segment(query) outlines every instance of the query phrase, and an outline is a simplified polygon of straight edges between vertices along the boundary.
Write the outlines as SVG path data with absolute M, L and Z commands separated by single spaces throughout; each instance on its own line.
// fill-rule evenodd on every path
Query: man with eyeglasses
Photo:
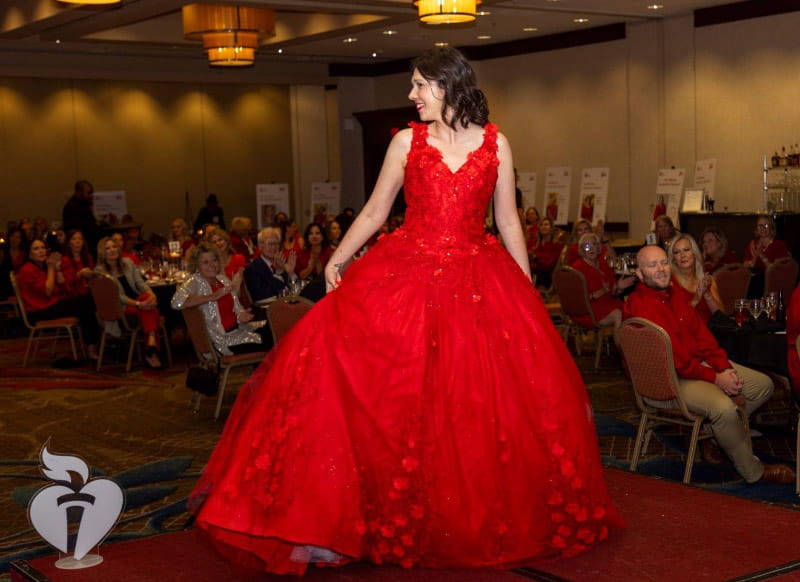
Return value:
M 257 241 L 260 254 L 244 269 L 244 276 L 246 285 L 251 297 L 254 302 L 276 296 L 296 277 L 295 273 L 296 255 L 292 252 L 285 261 L 281 254 L 281 238 L 280 229 L 270 227 L 262 229 L 258 234 Z

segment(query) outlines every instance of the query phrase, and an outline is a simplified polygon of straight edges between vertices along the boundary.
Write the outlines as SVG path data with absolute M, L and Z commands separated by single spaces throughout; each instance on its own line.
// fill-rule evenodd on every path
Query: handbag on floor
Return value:
M 191 366 L 187 369 L 186 386 L 190 389 L 206 396 L 212 396 L 216 395 L 218 390 L 219 374 L 218 370 L 201 366 Z

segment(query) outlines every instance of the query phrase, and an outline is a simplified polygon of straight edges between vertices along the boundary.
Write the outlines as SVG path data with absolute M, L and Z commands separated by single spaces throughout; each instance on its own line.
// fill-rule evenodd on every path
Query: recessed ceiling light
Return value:
M 390 36 L 398 34 L 398 31 L 396 30 L 388 29 L 390 30 L 385 30 L 381 33 L 384 35 Z
M 435 42 L 434 45 L 438 47 L 444 47 L 449 46 L 449 44 L 448 42 L 440 41 L 439 42 Z
M 539 30 L 538 27 L 528 26 L 530 27 L 524 27 L 522 30 L 525 32 L 535 32 Z
M 647 6 L 647 9 L 652 10 L 659 10 L 664 8 L 664 5 L 662 4 L 651 4 Z
M 587 18 L 576 18 L 572 20 L 574 23 L 578 23 L 580 24 L 589 22 L 589 19 Z
M 484 34 L 485 35 L 478 35 L 476 38 L 479 40 L 488 40 L 492 38 L 492 37 L 493 36 Z
M 358 39 L 354 37 L 348 37 L 344 39 L 343 38 L 343 43 L 352 43 L 357 42 Z

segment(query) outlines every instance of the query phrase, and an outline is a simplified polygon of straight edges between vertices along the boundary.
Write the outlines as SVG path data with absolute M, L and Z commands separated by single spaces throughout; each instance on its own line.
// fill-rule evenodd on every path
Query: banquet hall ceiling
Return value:
M 256 58 L 296 62 L 365 64 L 413 57 L 437 42 L 445 42 L 452 46 L 478 46 L 533 38 L 623 22 L 632 23 L 690 14 L 696 9 L 730 4 L 732 0 L 484 0 L 480 8 L 487 13 L 468 26 L 424 26 L 419 24 L 411 0 L 239 0 L 239 4 L 269 7 L 276 11 L 276 34 L 260 47 Z M 200 44 L 182 39 L 181 8 L 189 0 L 125 0 L 109 7 L 85 7 L 49 0 L 3 0 L 0 4 L 0 51 L 18 51 L 135 56 L 165 56 L 192 59 L 202 58 Z M 647 7 L 656 3 L 664 7 L 655 11 Z M 215 0 L 221 4 L 235 4 L 226 0 Z

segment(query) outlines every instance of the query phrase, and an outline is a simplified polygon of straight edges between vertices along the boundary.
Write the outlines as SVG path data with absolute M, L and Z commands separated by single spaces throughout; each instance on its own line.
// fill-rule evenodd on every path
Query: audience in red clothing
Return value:
M 182 256 L 186 256 L 187 251 L 193 246 L 195 245 L 195 241 L 188 231 L 188 226 L 184 219 L 180 218 L 176 218 L 171 221 L 170 228 L 170 234 L 169 241 L 175 241 L 180 243 Z
M 157 333 L 160 319 L 156 296 L 144 280 L 139 270 L 132 261 L 121 256 L 120 249 L 110 237 L 104 237 L 99 241 L 97 250 L 98 262 L 96 269 L 100 274 L 111 277 L 118 285 L 120 301 L 126 314 L 136 316 L 145 335 L 146 344 L 145 353 L 145 359 L 152 368 L 161 368 L 162 364 L 159 355 L 160 345 Z
M 659 246 L 666 252 L 667 252 L 672 242 L 679 233 L 670 217 L 666 215 L 661 215 L 655 219 L 655 229 Z
M 12 271 L 16 272 L 20 269 L 27 259 L 29 243 L 24 230 L 17 227 L 9 232 L 7 236 L 7 245 L 5 253 L 7 259 L 10 263 Z
M 329 246 L 334 251 L 338 246 L 344 234 L 341 226 L 339 222 L 335 219 L 330 222 L 327 228 L 327 235 Z
M 793 292 L 788 302 L 788 307 L 786 311 L 786 330 L 788 370 L 794 395 L 800 402 L 800 358 L 796 346 L 797 339 L 800 334 L 800 285 L 798 285 Z
M 296 272 L 301 279 L 312 279 L 323 273 L 325 267 L 332 253 L 322 226 L 316 223 L 311 223 L 306 228 L 304 234 L 304 239 L 305 243 L 297 258 Z
M 247 262 L 251 261 L 254 257 L 256 252 L 256 248 L 251 235 L 252 223 L 249 217 L 239 216 L 232 219 L 231 224 L 230 239 L 233 250 L 243 256 Z
M 528 242 L 528 251 L 532 272 L 536 277 L 537 288 L 550 289 L 552 282 L 552 273 L 557 264 L 564 245 L 556 237 L 553 221 L 549 217 L 545 217 L 540 220 L 537 235 Z
M 97 349 L 98 331 L 94 305 L 89 295 L 70 296 L 67 291 L 63 274 L 61 270 L 61 254 L 56 252 L 48 254 L 44 242 L 36 239 L 30 246 L 28 257 L 17 274 L 17 283 L 20 295 L 29 319 L 33 323 L 43 320 L 67 317 L 78 317 L 82 334 L 90 358 L 97 359 Z
M 540 218 L 539 212 L 535 207 L 531 206 L 525 212 L 525 221 L 524 228 L 526 240 L 529 240 L 537 235 Z
M 603 240 L 603 221 L 598 221 L 598 228 L 593 228 L 591 223 L 587 220 L 580 219 L 576 221 L 573 226 L 569 244 L 564 252 L 564 260 L 561 262 L 565 265 L 570 266 L 579 259 L 579 240 L 585 234 L 595 232 L 599 238 L 602 245 L 599 258 L 607 263 L 609 258 L 616 258 L 616 253 L 612 247 Z
M 751 268 L 755 271 L 764 272 L 767 266 L 776 260 L 781 258 L 790 256 L 787 245 L 784 241 L 775 238 L 776 236 L 775 223 L 770 215 L 758 216 L 755 234 L 755 239 L 749 243 L 744 252 L 743 263 L 746 266 Z
M 243 255 L 234 251 L 231 241 L 231 238 L 228 233 L 220 228 L 215 228 L 207 238 L 208 243 L 216 247 L 219 252 L 219 259 L 223 270 L 225 274 L 231 282 L 234 290 L 239 294 L 240 289 L 243 278 L 243 271 L 247 263 Z
M 90 253 L 82 232 L 78 230 L 74 230 L 69 233 L 61 260 L 61 268 L 67 293 L 71 296 L 85 295 L 89 294 L 88 280 L 95 275 L 95 263 Z
M 715 280 L 712 275 L 704 273 L 700 260 L 700 251 L 694 238 L 682 232 L 673 242 L 669 249 L 668 256 L 672 272 L 673 278 L 689 303 L 696 311 L 703 322 L 707 324 L 713 313 L 722 309 L 724 312 L 724 306 Z
M 304 241 L 300 235 L 297 222 L 293 218 L 289 218 L 280 226 L 282 235 L 282 254 L 284 259 L 288 259 L 290 254 L 292 252 L 299 257 L 304 245 Z
M 703 264 L 703 268 L 706 273 L 712 273 L 722 266 L 738 262 L 736 253 L 728 248 L 728 240 L 724 233 L 719 229 L 715 227 L 708 227 L 702 233 L 700 239 L 702 246 Z
M 581 236 L 578 243 L 579 259 L 573 262 L 571 266 L 583 274 L 586 280 L 592 312 L 596 323 L 601 326 L 613 326 L 617 342 L 617 332 L 621 326 L 623 302 L 617 297 L 620 293 L 634 284 L 636 279 L 633 275 L 618 279 L 606 260 L 601 257 L 602 247 L 600 237 L 589 231 Z M 592 323 L 589 315 L 582 318 L 575 318 L 577 324 L 591 329 Z

